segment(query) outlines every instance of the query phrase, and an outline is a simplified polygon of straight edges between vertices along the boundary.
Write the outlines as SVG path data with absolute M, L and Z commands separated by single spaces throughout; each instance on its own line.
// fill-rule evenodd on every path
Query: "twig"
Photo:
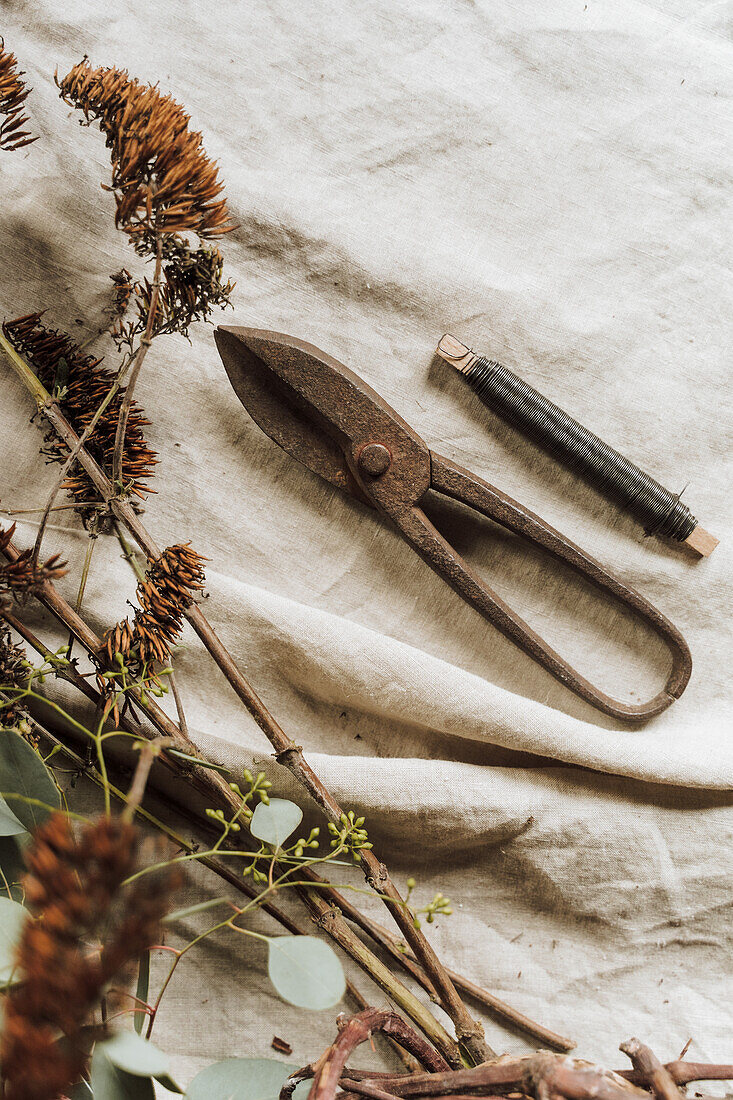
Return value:
M 78 614 L 81 610 L 88 580 L 92 557 L 97 538 L 97 534 L 92 534 L 88 536 L 87 545 L 77 597 L 75 605 L 75 609 Z
M 342 1072 L 351 1053 L 369 1038 L 373 1032 L 382 1031 L 395 1037 L 427 1067 L 437 1073 L 447 1069 L 447 1063 L 396 1014 L 388 1010 L 372 1009 L 357 1014 L 344 1023 L 335 1042 L 324 1054 L 315 1067 L 313 1085 L 309 1096 L 310 1100 L 334 1100 Z
M 371 850 L 362 851 L 362 865 L 367 883 L 380 895 L 439 995 L 441 1005 L 453 1022 L 457 1038 L 476 1065 L 491 1056 L 481 1025 L 469 1014 L 445 969 L 421 930 L 416 928 L 410 912 L 390 877 L 386 867 Z M 230 684 L 273 746 L 276 760 L 288 769 L 330 820 L 339 825 L 344 811 L 304 759 L 301 747 L 287 736 L 237 667 L 231 656 L 197 605 L 191 604 L 184 614 Z M 160 550 L 129 503 L 119 498 L 112 483 L 86 449 L 79 449 L 80 463 L 109 507 L 133 536 L 150 559 L 160 558 Z M 45 391 L 45 403 L 40 406 L 44 415 L 59 436 L 71 449 L 78 441 L 78 437 L 58 406 Z M 11 356 L 11 363 L 38 401 L 38 381 L 35 377 L 31 388 L 24 371 L 19 371 Z
M 680 1060 L 665 1063 L 663 1067 L 677 1085 L 685 1085 L 696 1081 L 733 1080 L 733 1064 L 716 1064 L 696 1063 Z M 637 1069 L 630 1070 L 624 1069 L 616 1071 L 618 1075 L 635 1084 L 644 1085 L 648 1083 L 648 1074 L 644 1071 Z
M 113 522 L 114 530 L 122 551 L 122 555 L 129 564 L 137 579 L 142 583 L 146 581 L 145 573 L 136 559 L 134 549 L 127 541 L 116 518 Z
M 681 1100 L 681 1094 L 672 1077 L 649 1047 L 643 1044 L 636 1038 L 632 1038 L 620 1045 L 619 1049 L 629 1057 L 635 1069 L 639 1070 L 645 1074 L 648 1085 L 658 1100 Z
M 135 387 L 143 363 L 152 342 L 155 317 L 160 293 L 163 237 L 158 232 L 156 247 L 156 257 L 153 284 L 145 331 L 135 356 L 128 384 L 122 399 L 116 430 L 112 469 L 112 481 L 118 485 L 122 480 L 122 467 L 125 436 Z
M 137 809 L 141 805 L 153 763 L 162 748 L 170 744 L 170 739 L 161 739 L 154 741 L 145 741 L 140 743 L 140 757 L 134 772 L 132 781 L 127 796 L 125 808 L 122 817 L 131 821 Z
M 175 702 L 179 726 L 184 736 L 190 741 L 189 732 L 182 701 L 174 670 L 172 668 L 168 675 L 168 681 L 170 685 L 173 697 Z
M 502 1059 L 469 1069 L 441 1072 L 378 1078 L 378 1086 L 400 1097 L 436 1097 L 516 1091 L 539 1098 L 559 1096 L 572 1100 L 649 1100 L 648 1093 L 616 1078 L 614 1074 L 564 1056 L 544 1051 L 527 1057 Z

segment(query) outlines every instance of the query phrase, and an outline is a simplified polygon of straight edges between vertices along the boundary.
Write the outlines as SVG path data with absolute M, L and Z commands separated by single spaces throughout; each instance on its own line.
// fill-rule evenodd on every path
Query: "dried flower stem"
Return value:
M 172 669 L 168 675 L 168 679 L 173 697 L 175 702 L 179 726 L 184 737 L 190 741 L 190 737 L 180 692 L 177 683 L 175 672 Z
M 490 1055 L 480 1023 L 472 1018 L 440 960 L 420 929 L 416 928 L 412 917 L 385 866 L 372 851 L 365 849 L 362 854 L 362 865 L 367 883 L 382 897 L 403 935 L 438 992 L 441 1005 L 453 1022 L 458 1040 L 474 1063 L 484 1062 Z M 273 746 L 276 759 L 292 773 L 330 820 L 339 825 L 344 811 L 305 760 L 301 748 L 287 736 L 238 668 L 233 659 L 197 605 L 192 604 L 184 614 L 230 684 Z M 150 559 L 160 558 L 160 550 L 129 503 L 119 498 L 112 483 L 85 448 L 79 449 L 79 462 L 113 513 L 127 528 Z M 45 399 L 42 408 L 44 415 L 57 434 L 71 450 L 78 442 L 78 436 L 44 388 Z M 38 382 L 35 378 L 33 392 L 37 392 Z
M 112 480 L 115 484 L 121 481 L 125 437 L 136 383 L 145 358 L 153 338 L 154 326 L 160 292 L 161 281 L 163 234 L 157 233 L 156 255 L 152 293 L 145 331 L 135 356 L 129 380 L 121 403 L 115 439 L 112 473 Z

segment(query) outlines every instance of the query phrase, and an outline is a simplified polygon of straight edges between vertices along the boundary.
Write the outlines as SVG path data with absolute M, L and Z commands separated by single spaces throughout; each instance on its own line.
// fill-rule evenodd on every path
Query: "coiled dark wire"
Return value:
M 569 468 L 584 477 L 589 484 L 623 507 L 643 524 L 647 535 L 658 534 L 683 542 L 697 525 L 697 521 L 678 494 L 673 494 L 528 384 L 496 361 L 479 356 L 464 375 L 473 389 L 487 406 Z

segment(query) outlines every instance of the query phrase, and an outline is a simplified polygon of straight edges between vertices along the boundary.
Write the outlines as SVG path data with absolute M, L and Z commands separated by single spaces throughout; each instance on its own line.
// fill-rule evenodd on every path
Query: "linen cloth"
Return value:
M 682 700 L 642 728 L 624 727 L 577 700 L 464 604 L 377 515 L 310 474 L 259 432 L 230 389 L 208 328 L 154 342 L 136 391 L 152 422 L 148 435 L 161 460 L 144 519 L 160 545 L 189 539 L 209 560 L 207 614 L 262 697 L 343 805 L 359 810 L 399 880 L 413 873 L 423 901 L 442 889 L 456 911 L 428 931 L 447 963 L 580 1042 L 580 1054 L 621 1065 L 616 1046 L 634 1032 L 669 1059 L 693 1036 L 690 1058 L 730 1060 L 731 754 L 728 347 L 730 340 L 731 15 L 729 3 L 572 0 L 261 1 L 256 4 L 2 0 L 0 29 L 35 89 L 28 104 L 39 143 L 1 162 L 2 317 L 48 308 L 47 320 L 87 338 L 104 325 L 112 272 L 137 261 L 113 226 L 104 140 L 58 100 L 52 80 L 84 55 L 157 83 L 184 104 L 221 169 L 238 229 L 223 241 L 227 272 L 237 281 L 229 323 L 279 330 L 309 340 L 349 365 L 376 389 L 434 448 L 518 498 L 642 591 L 682 629 L 693 651 L 694 676 Z M 706 562 L 653 538 L 486 411 L 433 349 L 444 330 L 506 364 L 673 489 L 688 485 L 685 499 L 722 544 Z M 654 695 L 666 675 L 667 653 L 637 621 L 490 522 L 436 499 L 429 512 L 456 548 L 560 651 L 602 688 L 631 700 Z M 268 1056 L 273 1032 L 288 1038 L 298 1064 L 317 1056 L 334 1034 L 334 1012 L 311 1015 L 282 1004 L 267 987 L 260 950 L 219 940 L 190 955 L 166 999 L 155 1031 L 184 1083 L 198 1066 L 233 1054 Z M 191 734 L 211 757 L 236 768 L 262 763 L 283 795 L 299 796 L 194 636 L 187 631 L 178 665 Z M 3 367 L 0 470 L 2 507 L 41 507 L 56 472 L 41 465 L 28 397 Z M 114 540 L 103 538 L 95 551 L 85 607 L 100 632 L 125 612 L 135 584 Z M 58 512 L 45 544 L 80 568 L 86 540 L 71 512 Z M 486 1019 L 489 1041 L 502 1051 L 531 1045 Z M 33 541 L 34 516 L 19 517 L 19 543 Z M 60 587 L 75 596 L 73 573 Z

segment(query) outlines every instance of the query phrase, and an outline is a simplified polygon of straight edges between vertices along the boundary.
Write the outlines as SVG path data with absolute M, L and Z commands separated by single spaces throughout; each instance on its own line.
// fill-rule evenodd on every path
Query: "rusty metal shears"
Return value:
M 488 483 L 432 451 L 394 410 L 350 369 L 306 342 L 271 331 L 219 326 L 214 337 L 234 391 L 259 427 L 289 454 L 326 480 L 387 516 L 417 553 L 484 617 L 572 691 L 602 712 L 626 721 L 640 721 L 660 713 L 682 694 L 689 680 L 692 666 L 690 651 L 682 635 L 660 611 L 536 515 Z M 663 690 L 646 703 L 630 704 L 610 697 L 590 683 L 551 648 L 478 577 L 428 519 L 420 504 L 429 489 L 454 499 L 538 545 L 640 615 L 666 643 L 672 655 L 672 667 Z

